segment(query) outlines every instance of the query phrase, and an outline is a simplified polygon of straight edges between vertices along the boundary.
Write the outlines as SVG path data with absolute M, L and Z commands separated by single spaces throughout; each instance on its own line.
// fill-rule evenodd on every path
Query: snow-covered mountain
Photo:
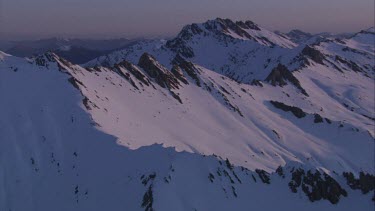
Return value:
M 347 39 L 327 38 L 311 43 L 297 45 L 286 36 L 266 30 L 252 22 L 236 22 L 226 19 L 216 19 L 205 23 L 186 26 L 176 38 L 169 40 L 140 42 L 126 49 L 96 59 L 83 66 L 73 64 L 51 52 L 28 59 L 22 59 L 4 53 L 0 53 L 0 90 L 1 96 L 0 145 L 0 210 L 270 210 L 278 209 L 329 210 L 369 210 L 373 208 L 375 172 L 374 165 L 375 110 L 374 93 L 374 29 L 364 30 Z

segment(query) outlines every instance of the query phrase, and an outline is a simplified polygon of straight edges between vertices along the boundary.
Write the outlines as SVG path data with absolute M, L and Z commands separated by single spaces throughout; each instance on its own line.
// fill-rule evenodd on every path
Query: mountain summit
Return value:
M 187 46 L 189 42 L 193 42 L 202 37 L 211 37 L 220 40 L 225 43 L 232 42 L 236 40 L 250 40 L 265 46 L 273 47 L 274 46 L 279 46 L 287 48 L 292 48 L 296 46 L 296 44 L 289 40 L 283 35 L 279 35 L 260 27 L 252 21 L 239 21 L 235 22 L 229 19 L 225 19 L 217 18 L 218 19 L 208 21 L 204 23 L 200 24 L 193 24 L 185 26 L 175 39 L 173 39 L 167 42 L 166 46 L 176 52 L 180 53 L 186 57 L 193 57 L 194 53 Z

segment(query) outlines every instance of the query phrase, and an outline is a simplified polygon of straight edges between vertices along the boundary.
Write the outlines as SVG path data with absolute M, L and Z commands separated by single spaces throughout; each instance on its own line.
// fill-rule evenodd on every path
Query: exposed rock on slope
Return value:
M 323 54 L 318 50 L 314 49 L 313 47 L 307 46 L 301 51 L 302 55 L 306 56 L 315 62 L 319 64 L 324 64 L 323 62 L 325 58 Z
M 274 86 L 281 86 L 287 85 L 287 81 L 288 81 L 297 88 L 305 95 L 308 96 L 307 92 L 302 87 L 300 83 L 296 77 L 295 78 L 293 74 L 291 71 L 287 69 L 287 67 L 281 64 L 278 64 L 278 66 L 272 70 L 265 80 L 268 82 L 269 82 Z
M 141 56 L 141 57 L 137 65 L 144 69 L 151 78 L 155 79 L 156 83 L 160 85 L 161 87 L 171 89 L 178 89 L 180 85 L 179 81 L 175 78 L 175 76 L 159 63 L 155 60 L 155 58 L 150 55 L 146 53 Z

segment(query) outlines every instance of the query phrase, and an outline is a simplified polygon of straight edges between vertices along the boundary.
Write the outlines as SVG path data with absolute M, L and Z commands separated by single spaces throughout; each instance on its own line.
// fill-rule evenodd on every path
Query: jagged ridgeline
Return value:
M 272 32 L 250 21 L 232 21 L 228 19 L 215 19 L 204 23 L 185 26 L 175 38 L 165 41 L 154 40 L 138 42 L 124 49 L 93 60 L 85 65 L 76 65 L 52 52 L 25 59 L 0 52 L 0 164 L 0 210 L 166 210 L 316 210 L 371 210 L 374 206 L 374 113 L 375 105 L 373 94 L 375 66 L 374 28 L 365 30 L 344 38 L 316 36 L 297 31 L 286 34 Z

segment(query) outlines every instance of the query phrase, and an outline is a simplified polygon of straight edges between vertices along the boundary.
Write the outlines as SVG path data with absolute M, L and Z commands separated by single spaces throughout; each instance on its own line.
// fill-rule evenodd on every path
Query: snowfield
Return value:
M 371 210 L 374 205 L 374 162 L 375 113 L 374 84 L 375 62 L 374 29 L 363 30 L 349 38 L 322 38 L 308 44 L 296 44 L 286 35 L 271 32 L 251 22 L 233 22 L 227 19 L 216 19 L 205 23 L 186 26 L 176 38 L 170 40 L 140 42 L 123 50 L 96 59 L 84 65 L 73 64 L 51 52 L 28 59 L 19 58 L 0 52 L 0 188 L 0 210 L 232 210 L 288 210 L 292 209 L 315 210 Z

